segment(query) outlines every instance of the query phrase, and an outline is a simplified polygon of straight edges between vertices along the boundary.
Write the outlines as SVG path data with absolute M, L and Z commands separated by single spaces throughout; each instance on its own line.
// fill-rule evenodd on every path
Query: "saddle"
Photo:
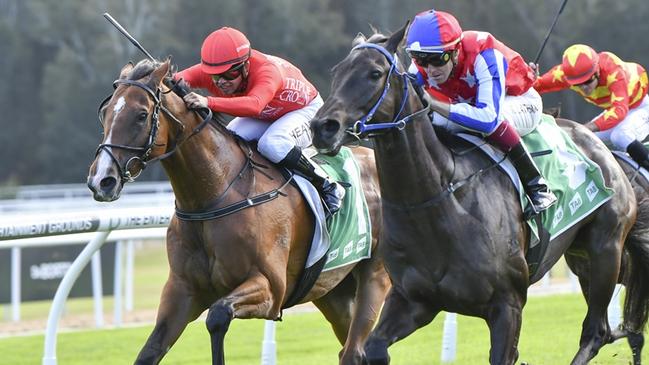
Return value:
M 611 198 L 613 191 L 605 186 L 600 168 L 583 153 L 556 123 L 553 117 L 545 114 L 535 130 L 521 139 L 534 158 L 536 163 L 550 188 L 560 201 L 556 204 L 540 214 L 540 220 L 527 220 L 531 235 L 527 258 L 531 279 L 535 280 L 546 249 L 545 245 L 573 226 Z M 481 138 L 470 134 L 460 133 L 456 136 L 477 147 L 490 158 L 499 169 L 506 173 L 520 194 L 521 207 L 524 211 L 526 199 L 516 172 L 502 152 L 492 147 Z

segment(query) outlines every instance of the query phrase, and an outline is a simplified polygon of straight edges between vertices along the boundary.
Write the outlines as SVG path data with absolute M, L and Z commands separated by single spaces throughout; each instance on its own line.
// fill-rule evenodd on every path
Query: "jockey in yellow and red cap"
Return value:
M 486 32 L 472 31 L 463 31 L 455 17 L 444 11 L 429 10 L 416 15 L 409 28 L 406 39 L 406 51 L 413 61 L 409 71 L 414 74 L 418 82 L 434 99 L 429 102 L 433 113 L 433 123 L 451 129 L 467 129 L 481 133 L 486 136 L 488 141 L 506 152 L 518 172 L 526 192 L 532 203 L 532 211 L 526 211 L 527 216 L 538 214 L 556 202 L 556 197 L 549 189 L 545 180 L 522 143 L 515 126 L 523 132 L 529 132 L 540 122 L 542 111 L 542 101 L 540 95 L 532 88 L 534 73 L 520 55 Z
M 606 110 L 585 124 L 594 132 L 614 149 L 628 152 L 631 157 L 642 166 L 649 170 L 649 152 L 641 143 L 649 134 L 649 114 L 648 79 L 646 70 L 638 64 L 623 61 L 613 53 L 607 52 L 598 53 L 587 45 L 575 44 L 565 50 L 561 64 L 554 67 L 536 80 L 534 86 L 541 94 L 571 88 L 587 101 Z
M 200 63 L 174 74 L 175 79 L 183 79 L 191 88 L 201 88 L 208 91 L 208 97 L 191 91 L 183 98 L 188 108 L 208 108 L 215 112 L 225 113 L 236 117 L 226 127 L 247 141 L 257 140 L 257 150 L 270 161 L 295 171 L 313 183 L 323 198 L 325 211 L 330 215 L 340 209 L 346 189 L 340 184 L 330 179 L 322 169 L 303 154 L 301 150 L 312 145 L 309 123 L 323 103 L 318 91 L 296 66 L 281 58 L 262 53 L 251 48 L 250 42 L 244 34 L 234 28 L 224 27 L 209 34 L 202 43 Z

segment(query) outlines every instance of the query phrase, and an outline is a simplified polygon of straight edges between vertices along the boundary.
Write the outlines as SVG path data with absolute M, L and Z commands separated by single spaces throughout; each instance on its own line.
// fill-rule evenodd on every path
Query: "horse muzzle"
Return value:
M 93 198 L 97 201 L 102 202 L 110 202 L 118 199 L 120 195 L 123 186 L 123 182 L 121 178 L 118 170 L 114 164 L 110 163 L 102 163 L 96 159 L 90 169 L 87 181 L 87 185 L 89 189 L 93 194 Z
M 93 198 L 97 201 L 102 202 L 110 202 L 119 199 L 121 191 L 121 184 L 117 178 L 113 177 L 107 177 L 101 178 L 98 183 L 92 176 L 88 177 L 87 185 L 93 194 Z
M 312 138 L 313 145 L 320 153 L 331 154 L 337 153 L 342 143 L 343 130 L 342 125 L 337 119 L 329 118 L 316 118 L 311 121 L 311 128 L 313 139 Z

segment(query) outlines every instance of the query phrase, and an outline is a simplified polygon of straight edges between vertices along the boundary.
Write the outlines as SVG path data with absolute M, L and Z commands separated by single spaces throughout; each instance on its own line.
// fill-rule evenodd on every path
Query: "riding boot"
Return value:
M 636 140 L 627 146 L 627 152 L 635 162 L 636 162 L 642 167 L 649 171 L 649 151 L 641 142 Z
M 528 219 L 547 209 L 557 202 L 557 198 L 549 189 L 545 180 L 541 175 L 531 156 L 527 151 L 522 143 L 518 143 L 509 151 L 509 158 L 516 169 L 524 186 L 524 189 L 531 201 L 531 210 L 527 210 L 524 214 L 525 218 Z
M 522 143 L 517 131 L 505 120 L 486 138 L 489 142 L 495 145 L 504 152 L 507 153 L 512 163 L 516 169 L 523 184 L 524 189 L 532 204 L 524 211 L 524 219 L 528 219 L 538 214 L 552 205 L 557 201 L 556 197 L 549 189 L 544 178 L 541 176 L 540 172 Z
M 299 147 L 295 146 L 279 164 L 296 172 L 311 182 L 318 191 L 324 203 L 327 217 L 329 217 L 336 213 L 341 207 L 346 192 L 343 185 L 330 179 L 330 178 L 323 169 L 304 155 Z

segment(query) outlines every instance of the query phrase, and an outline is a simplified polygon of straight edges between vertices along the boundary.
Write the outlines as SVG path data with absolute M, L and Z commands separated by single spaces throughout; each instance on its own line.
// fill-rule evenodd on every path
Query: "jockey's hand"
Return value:
M 534 72 L 536 78 L 538 78 L 540 75 L 539 69 L 539 65 L 533 62 L 529 62 L 528 65 Z
M 206 108 L 208 107 L 208 102 L 206 97 L 193 92 L 188 93 L 183 99 L 185 101 L 186 105 L 189 109 L 193 109 Z

